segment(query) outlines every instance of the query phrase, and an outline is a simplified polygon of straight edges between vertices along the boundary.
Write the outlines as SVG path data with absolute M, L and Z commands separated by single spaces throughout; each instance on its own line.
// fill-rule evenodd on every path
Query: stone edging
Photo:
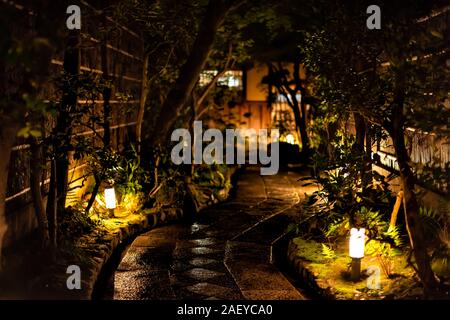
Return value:
M 294 273 L 297 278 L 310 290 L 321 298 L 330 300 L 331 299 L 336 299 L 332 292 L 334 289 L 321 282 L 307 266 L 304 259 L 297 257 L 298 247 L 291 239 L 288 246 L 287 257 L 288 265 Z
M 183 213 L 182 209 L 176 208 L 171 208 L 167 209 L 161 209 L 157 212 L 149 214 L 143 215 L 143 218 L 140 223 L 134 224 L 121 228 L 120 232 L 115 234 L 112 238 L 101 256 L 101 260 L 95 263 L 90 272 L 85 288 L 85 294 L 79 298 L 82 299 L 91 299 L 95 285 L 101 273 L 103 268 L 107 263 L 115 251 L 121 243 L 143 232 L 170 222 L 179 220 L 183 217 Z
M 86 242 L 80 241 L 79 245 L 75 247 L 81 257 L 88 257 L 88 261 L 70 261 L 70 264 L 79 265 L 81 272 L 81 290 L 68 290 L 66 287 L 66 280 L 70 275 L 65 273 L 68 265 L 57 265 L 56 270 L 52 270 L 54 278 L 41 279 L 33 286 L 36 291 L 44 290 L 44 296 L 35 297 L 32 292 L 32 298 L 57 299 L 73 299 L 88 300 L 92 299 L 94 288 L 104 268 L 120 244 L 143 232 L 172 221 L 175 221 L 183 217 L 183 211 L 178 208 L 163 208 L 156 212 L 151 212 L 142 214 L 139 220 L 135 223 L 121 227 L 114 231 L 90 240 L 95 241 Z

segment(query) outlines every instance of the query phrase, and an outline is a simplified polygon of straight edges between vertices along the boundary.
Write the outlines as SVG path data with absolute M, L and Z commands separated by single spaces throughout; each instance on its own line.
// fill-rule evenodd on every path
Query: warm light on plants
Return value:
M 119 204 L 120 208 L 127 214 L 138 213 L 142 206 L 141 197 L 137 194 L 129 193 L 124 195 L 122 193 L 121 199 Z
M 355 258 L 362 258 L 364 257 L 365 237 L 365 229 L 363 228 L 359 229 L 355 228 L 352 228 L 351 231 L 349 249 L 349 253 L 350 257 Z

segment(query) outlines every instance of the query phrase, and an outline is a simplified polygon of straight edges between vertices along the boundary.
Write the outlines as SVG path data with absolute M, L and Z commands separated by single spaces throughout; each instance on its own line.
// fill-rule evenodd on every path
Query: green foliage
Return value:
M 304 209 L 305 216 L 298 226 L 299 231 L 305 236 L 333 243 L 345 241 L 348 237 L 349 231 L 352 227 L 365 228 L 369 240 L 368 245 L 368 254 L 388 256 L 392 254 L 391 248 L 402 246 L 402 235 L 399 228 L 389 228 L 389 215 L 393 202 L 392 196 L 388 189 L 375 182 L 367 186 L 366 190 L 360 190 L 357 171 L 352 164 L 356 162 L 349 155 L 349 149 L 352 144 L 352 139 L 347 138 L 342 141 L 341 148 L 336 148 L 336 160 L 344 165 L 332 170 L 325 171 L 316 177 L 316 183 L 321 184 L 321 189 L 317 191 L 307 198 Z
M 38 138 L 41 137 L 42 133 L 40 129 L 34 126 L 29 122 L 27 122 L 25 126 L 18 131 L 17 136 L 20 137 L 27 138 L 31 136 L 32 137 Z
M 220 189 L 230 187 L 230 181 L 226 178 L 228 169 L 226 164 L 214 164 L 212 165 L 203 165 L 196 168 L 193 178 L 193 182 L 199 185 L 212 187 L 213 188 Z
M 150 178 L 147 173 L 142 167 L 140 162 L 140 158 L 137 153 L 133 146 L 123 157 L 122 155 L 118 168 L 118 172 L 115 181 L 115 185 L 120 194 L 124 195 L 129 193 L 134 194 L 139 194 L 142 190 L 144 184 L 148 183 Z
M 121 167 L 120 168 L 121 157 L 113 150 L 108 147 L 105 148 L 93 149 L 89 155 L 88 160 L 89 168 L 94 177 L 100 181 L 107 181 L 111 184 L 114 184 L 116 180 L 119 175 Z
M 431 254 L 433 270 L 441 277 L 447 278 L 450 277 L 450 240 L 447 217 L 445 215 L 441 215 L 436 211 L 431 208 L 424 207 L 420 207 L 420 223 L 424 231 L 425 240 L 431 249 Z
M 441 276 L 446 278 L 450 277 L 450 248 L 448 234 L 445 241 L 441 241 L 434 249 L 433 247 L 433 252 L 431 256 L 433 264 L 433 268 L 437 274 Z
M 398 247 L 402 246 L 402 239 L 400 231 L 398 227 L 390 228 L 387 218 L 377 211 L 373 211 L 364 207 L 362 207 L 354 216 L 355 226 L 366 229 L 366 234 L 369 239 L 369 242 L 375 240 L 380 242 L 392 244 L 394 246 Z M 347 237 L 350 229 L 351 228 L 349 214 L 335 218 L 337 219 L 330 223 L 324 231 L 325 238 L 331 240 L 338 240 Z
M 333 127 L 337 127 L 340 118 L 344 117 L 345 115 L 328 111 L 331 109 L 327 101 L 323 101 L 317 105 L 314 111 L 314 122 L 310 126 L 310 144 L 312 149 L 315 150 L 321 154 L 326 154 L 328 146 L 331 145 L 334 138 L 333 131 Z
M 445 52 L 448 46 L 439 35 L 448 34 L 448 24 L 442 23 L 444 16 L 435 19 L 436 23 L 428 21 L 417 24 L 417 20 L 430 14 L 434 4 L 426 1 L 413 1 L 405 8 L 387 1 L 382 1 L 378 4 L 383 8 L 383 29 L 368 33 L 365 24 L 365 2 L 349 4 L 343 2 L 331 4 L 319 0 L 307 5 L 326 8 L 331 13 L 323 17 L 316 17 L 320 24 L 314 24 L 309 30 L 304 30 L 305 44 L 301 48 L 309 71 L 315 74 L 315 94 L 320 99 L 325 110 L 320 110 L 322 117 L 337 115 L 347 115 L 355 112 L 361 114 L 379 130 L 384 129 L 388 132 L 392 132 L 394 115 L 399 115 L 394 110 L 400 87 L 402 91 L 405 126 L 440 135 L 446 135 L 450 110 L 443 105 L 448 97 L 449 69 L 445 67 L 446 62 Z M 415 172 L 426 185 L 448 191 L 445 182 L 449 180 L 450 172 L 448 165 L 442 166 L 428 163 L 424 165 L 409 164 L 415 167 Z M 434 163 L 441 164 L 440 159 L 434 159 Z M 327 133 L 319 127 L 319 133 Z
M 444 221 L 436 211 L 431 208 L 420 207 L 419 213 L 420 223 L 421 224 L 428 241 L 432 241 L 437 239 L 441 229 L 441 225 Z
M 84 203 L 80 201 L 74 205 L 69 207 L 65 208 L 65 211 L 58 215 L 58 232 L 59 230 L 58 239 L 62 242 L 73 243 L 80 237 L 87 234 L 99 229 L 102 225 L 101 220 L 94 220 L 85 212 L 84 207 Z
M 61 72 L 52 79 L 56 87 L 56 95 L 58 99 L 50 101 L 47 106 L 46 113 L 57 117 L 60 124 L 49 133 L 45 138 L 44 143 L 47 147 L 47 156 L 52 159 L 61 157 L 65 158 L 68 151 L 74 151 L 74 159 L 79 160 L 86 156 L 91 156 L 99 161 L 106 161 L 108 150 L 101 150 L 98 144 L 103 138 L 98 129 L 103 127 L 105 120 L 105 116 L 99 112 L 97 101 L 102 99 L 102 94 L 105 88 L 111 88 L 111 83 L 92 73 L 82 73 L 78 75 L 72 75 L 65 72 Z M 92 131 L 92 134 L 86 135 L 80 134 L 74 135 L 74 128 L 80 128 L 77 130 Z M 76 96 L 78 100 L 84 100 L 86 103 L 74 103 Z
M 146 199 L 147 200 L 146 206 L 156 206 L 179 207 L 183 206 L 186 191 L 185 184 L 185 177 L 189 174 L 185 171 L 187 167 L 174 165 L 171 160 L 170 153 L 159 149 L 155 152 L 159 155 L 153 159 L 156 161 L 150 164 L 153 169 L 153 173 L 152 177 L 148 179 L 150 183 L 144 185 L 144 191 L 149 194 L 150 197 Z
M 388 230 L 387 221 L 393 205 L 394 199 L 389 189 L 387 180 L 384 176 L 366 169 L 364 156 L 355 152 L 355 137 L 344 130 L 338 129 L 335 136 L 328 141 L 332 145 L 325 153 L 317 152 L 312 156 L 314 176 L 302 178 L 318 185 L 321 188 L 308 197 L 304 205 L 305 218 L 300 222 L 299 229 L 309 236 L 335 241 L 347 236 L 350 228 L 354 226 L 368 228 L 371 238 L 379 238 L 383 241 L 387 241 L 385 234 Z M 363 174 L 367 177 L 365 183 L 362 178 Z
M 327 259 L 332 260 L 336 258 L 336 254 L 334 250 L 329 246 L 325 244 L 322 243 L 322 253 L 325 257 Z
M 432 251 L 431 255 L 433 268 L 437 274 L 443 277 L 450 277 L 450 238 L 448 232 L 448 223 L 446 215 L 441 215 L 436 211 L 431 208 L 421 206 L 419 213 L 420 223 L 424 231 L 425 240 Z

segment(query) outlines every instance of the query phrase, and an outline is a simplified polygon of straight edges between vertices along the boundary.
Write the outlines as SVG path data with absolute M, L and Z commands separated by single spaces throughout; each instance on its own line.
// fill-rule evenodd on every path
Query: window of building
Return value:
M 224 73 L 224 75 L 220 76 L 217 81 L 217 86 L 224 86 L 228 87 L 242 90 L 243 86 L 243 72 L 239 70 L 229 70 Z M 217 70 L 205 70 L 200 74 L 199 85 L 204 86 L 208 85 L 214 78 L 218 72 Z

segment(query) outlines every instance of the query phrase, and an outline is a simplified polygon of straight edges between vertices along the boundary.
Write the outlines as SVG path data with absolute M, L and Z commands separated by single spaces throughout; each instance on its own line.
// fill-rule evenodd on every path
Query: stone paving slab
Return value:
M 270 263 L 269 253 L 266 246 L 248 243 L 232 242 L 227 247 L 227 255 L 225 261 L 227 267 L 246 299 L 255 300 L 261 299 L 264 300 L 277 299 L 282 296 L 292 299 L 303 299 L 303 297 L 298 291 L 275 266 Z M 275 291 L 278 293 L 274 296 Z
M 244 242 L 262 243 L 269 246 L 282 235 L 286 232 L 286 228 L 289 224 L 290 221 L 288 216 L 283 215 L 276 215 L 255 225 L 250 229 L 244 233 L 241 234 L 233 240 Z
M 121 300 L 144 300 L 148 299 L 157 300 L 171 300 L 177 298 L 172 288 L 167 285 L 170 281 L 168 271 L 149 271 L 145 269 L 139 269 L 139 270 L 119 272 L 115 273 L 115 279 L 114 298 Z M 146 285 L 150 282 L 151 286 Z

